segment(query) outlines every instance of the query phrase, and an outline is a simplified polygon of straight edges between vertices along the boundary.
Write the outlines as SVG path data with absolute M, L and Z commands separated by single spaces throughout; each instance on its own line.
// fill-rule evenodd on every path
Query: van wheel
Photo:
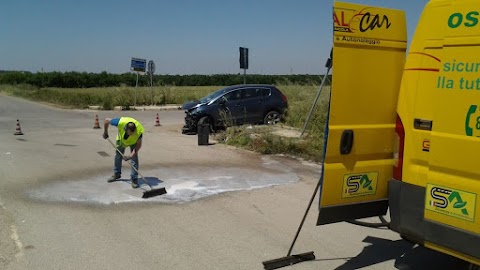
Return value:
M 211 119 L 207 116 L 203 116 L 205 117 L 200 118 L 198 122 L 197 123 L 197 128 L 198 130 L 198 126 L 202 124 L 208 124 L 210 127 L 210 133 L 214 133 L 215 131 L 214 127 L 213 127 Z
M 470 264 L 468 268 L 468 270 L 480 270 L 480 266 L 478 266 L 480 265 Z
M 279 113 L 276 111 L 270 111 L 265 115 L 264 120 L 264 124 L 267 125 L 274 125 L 280 122 L 280 113 Z

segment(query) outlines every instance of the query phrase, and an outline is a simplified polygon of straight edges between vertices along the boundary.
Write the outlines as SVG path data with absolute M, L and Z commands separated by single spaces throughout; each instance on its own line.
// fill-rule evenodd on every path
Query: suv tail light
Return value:
M 283 102 L 287 103 L 287 97 L 283 94 L 281 94 L 283 101 Z
M 396 127 L 395 129 L 396 133 L 396 138 L 394 152 L 394 162 L 395 162 L 393 170 L 393 178 L 397 180 L 402 181 L 403 161 L 404 152 L 405 132 L 403 124 L 399 116 L 397 114 Z

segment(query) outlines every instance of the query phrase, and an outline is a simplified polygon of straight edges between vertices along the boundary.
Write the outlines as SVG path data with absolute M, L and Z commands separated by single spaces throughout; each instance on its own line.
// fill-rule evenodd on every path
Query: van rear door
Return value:
M 380 215 L 384 215 L 388 207 L 387 185 L 392 176 L 397 99 L 406 55 L 407 37 L 405 15 L 403 11 L 339 2 L 335 2 L 334 15 L 333 81 L 331 95 L 329 115 L 327 123 L 325 159 L 323 165 L 320 190 L 322 197 L 317 225 L 320 225 Z

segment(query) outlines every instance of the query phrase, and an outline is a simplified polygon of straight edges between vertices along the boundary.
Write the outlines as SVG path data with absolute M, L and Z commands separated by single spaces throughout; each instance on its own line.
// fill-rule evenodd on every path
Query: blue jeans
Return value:
M 122 163 L 122 156 L 116 151 L 115 159 L 114 164 L 114 174 L 117 175 L 121 175 Z M 139 165 L 138 154 L 138 152 L 135 156 L 128 161 L 126 162 L 131 162 L 131 165 L 138 170 Z M 138 179 L 138 175 L 136 171 L 132 168 L 131 171 L 131 179 Z M 117 148 L 123 155 L 126 149 L 117 142 Z M 131 152 L 135 149 L 136 145 L 133 145 L 129 147 Z

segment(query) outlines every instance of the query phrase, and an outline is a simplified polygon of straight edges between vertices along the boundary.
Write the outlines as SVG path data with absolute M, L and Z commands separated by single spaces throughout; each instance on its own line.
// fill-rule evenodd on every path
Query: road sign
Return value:
M 146 59 L 132 58 L 131 61 L 131 71 L 145 72 L 146 68 Z
M 155 72 L 155 65 L 153 61 L 151 59 L 148 63 L 148 73 L 150 74 L 154 74 Z
M 248 48 L 241 47 L 239 48 L 240 52 L 240 59 L 239 57 L 240 64 L 240 68 L 243 69 L 248 69 Z

